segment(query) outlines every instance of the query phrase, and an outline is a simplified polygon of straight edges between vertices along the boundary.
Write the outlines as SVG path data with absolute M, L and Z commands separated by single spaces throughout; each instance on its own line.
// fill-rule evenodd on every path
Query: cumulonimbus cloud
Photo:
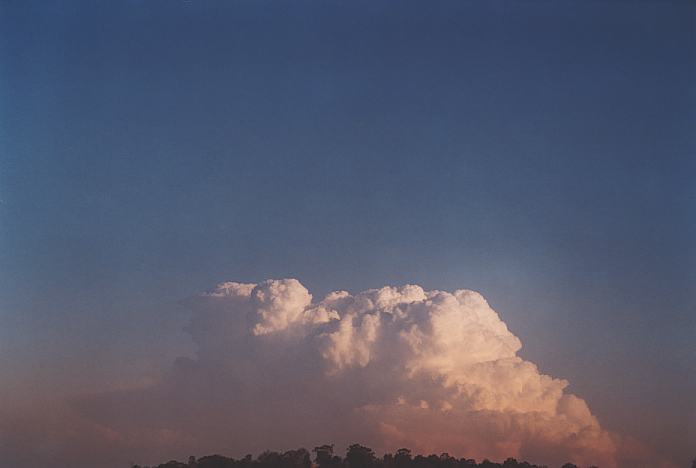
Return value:
M 565 391 L 569 382 L 542 374 L 536 365 L 517 356 L 521 343 L 479 293 L 470 290 L 428 291 L 415 285 L 374 289 L 355 294 L 336 290 L 318 301 L 294 278 L 252 284 L 227 282 L 189 300 L 193 315 L 186 329 L 198 349 L 195 356 L 177 359 L 159 382 L 142 388 L 74 399 L 80 427 L 99 427 L 101 444 L 132 459 L 148 463 L 195 454 L 223 453 L 236 456 L 268 450 L 333 443 L 344 446 L 357 441 L 384 452 L 407 446 L 415 451 L 499 460 L 510 456 L 556 466 L 568 460 L 581 465 L 617 466 L 617 438 L 601 427 L 582 399 Z
M 352 294 L 341 290 L 314 302 L 308 290 L 295 278 L 251 284 L 226 282 L 193 301 L 195 313 L 188 330 L 199 348 L 197 358 L 180 360 L 155 393 L 167 392 L 184 405 L 197 394 L 209 403 L 198 415 L 215 420 L 214 427 L 222 424 L 226 417 L 244 427 L 242 435 L 230 424 L 231 442 L 241 451 L 260 439 L 271 444 L 318 443 L 328 437 L 344 442 L 359 440 L 385 451 L 405 446 L 424 452 L 447 452 L 463 456 L 498 459 L 513 456 L 551 464 L 563 461 L 614 467 L 616 447 L 611 435 L 602 428 L 583 400 L 565 391 L 569 382 L 541 374 L 536 365 L 517 356 L 521 343 L 479 293 L 470 290 L 426 291 L 419 286 L 385 287 Z M 184 416 L 193 435 L 198 425 L 195 412 Z M 219 408 L 214 418 L 209 416 L 213 407 Z M 186 424 L 179 424 L 179 430 L 186 431 Z

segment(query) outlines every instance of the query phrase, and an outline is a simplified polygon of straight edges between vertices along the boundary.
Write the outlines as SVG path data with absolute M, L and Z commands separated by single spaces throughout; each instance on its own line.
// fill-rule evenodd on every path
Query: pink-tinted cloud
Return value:
M 517 356 L 521 344 L 480 294 L 472 291 L 426 291 L 415 285 L 368 290 L 354 295 L 343 291 L 333 292 L 317 302 L 297 279 L 269 280 L 259 284 L 225 283 L 189 301 L 194 314 L 187 330 L 198 349 L 195 358 L 179 358 L 160 382 L 143 388 L 82 397 L 73 400 L 74 414 L 64 419 L 89 436 L 89 446 L 104 458 L 103 467 L 115 457 L 147 462 L 217 452 L 234 455 L 332 442 L 342 445 L 357 441 L 383 451 L 408 446 L 419 452 L 446 452 L 461 457 L 501 459 L 509 456 L 552 465 L 570 461 L 583 465 L 593 464 L 610 468 L 621 464 L 621 438 L 604 430 L 583 400 L 565 390 L 569 382 L 540 373 L 536 365 Z M 73 443 L 78 454 L 81 443 L 57 436 L 56 454 L 81 466 L 64 446 Z M 46 438 L 41 433 L 28 438 Z

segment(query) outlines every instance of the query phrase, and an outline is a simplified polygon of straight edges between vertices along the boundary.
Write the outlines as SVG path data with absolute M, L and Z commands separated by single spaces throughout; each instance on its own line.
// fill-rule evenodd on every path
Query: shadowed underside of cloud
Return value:
M 535 365 L 516 356 L 521 344 L 479 293 L 468 290 L 427 292 L 418 286 L 386 287 L 353 295 L 343 291 L 333 292 L 317 302 L 297 279 L 269 280 L 259 284 L 222 283 L 213 290 L 190 300 L 193 316 L 187 330 L 198 348 L 195 358 L 178 358 L 160 382 L 147 388 L 82 397 L 72 402 L 81 425 L 100 431 L 99 444 L 118 449 L 122 455 L 142 461 L 218 452 L 236 455 L 271 448 L 309 447 L 329 441 L 344 445 L 356 441 L 384 451 L 407 446 L 418 452 L 446 452 L 463 457 L 503 459 L 509 456 L 555 465 L 566 461 L 612 467 L 617 463 L 617 437 L 602 428 L 583 400 L 564 391 L 568 382 L 541 374 Z

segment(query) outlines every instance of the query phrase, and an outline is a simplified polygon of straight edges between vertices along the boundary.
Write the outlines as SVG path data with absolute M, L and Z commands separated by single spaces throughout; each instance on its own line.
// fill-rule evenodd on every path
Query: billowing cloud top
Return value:
M 5 457 L 14 466 L 122 466 L 130 460 L 151 463 L 167 459 L 215 453 L 237 456 L 269 449 L 310 448 L 325 443 L 336 443 L 339 448 L 356 441 L 382 451 L 408 447 L 419 453 L 447 453 L 458 456 L 499 460 L 510 456 L 555 466 L 568 461 L 583 465 L 616 466 L 618 436 L 604 431 L 583 400 L 565 391 L 568 382 L 541 374 L 535 364 L 516 356 L 522 345 L 481 295 L 471 290 L 427 291 L 416 285 L 375 289 L 353 294 L 338 290 L 317 301 L 299 281 L 287 278 L 255 284 L 228 282 L 190 300 L 192 319 L 186 328 L 197 348 L 195 357 L 178 358 L 158 382 L 143 387 L 76 398 L 52 424 L 41 410 L 31 428 L 18 436 L 18 424 L 0 422 L 0 437 L 9 445 Z
M 615 447 L 610 434 L 603 430 L 582 399 L 563 391 L 569 383 L 540 373 L 536 365 L 517 356 L 521 343 L 479 293 L 470 290 L 426 291 L 415 285 L 374 289 L 352 295 L 344 291 L 332 292 L 317 303 L 299 280 L 269 280 L 258 284 L 222 283 L 204 297 L 217 302 L 195 315 L 190 330 L 199 347 L 199 358 L 187 365 L 199 369 L 215 362 L 214 372 L 230 372 L 229 386 L 239 394 L 259 392 L 279 406 L 278 411 L 264 413 L 279 420 L 305 412 L 315 424 L 341 426 L 334 436 L 347 440 L 356 437 L 379 448 L 392 449 L 403 446 L 430 452 L 449 451 L 472 457 L 498 458 L 512 456 L 547 462 L 573 461 L 577 463 L 614 465 Z M 254 411 L 263 402 L 249 395 L 236 400 L 240 412 Z M 306 433 L 326 433 L 307 427 Z M 282 406 L 295 408 L 290 415 Z M 279 423 L 281 434 L 287 421 Z

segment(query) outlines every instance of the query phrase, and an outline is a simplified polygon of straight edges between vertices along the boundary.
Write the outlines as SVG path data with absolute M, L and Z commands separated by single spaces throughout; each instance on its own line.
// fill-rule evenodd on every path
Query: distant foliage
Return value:
M 254 459 L 250 454 L 240 459 L 231 458 L 220 455 L 211 455 L 198 458 L 190 457 L 186 463 L 173 460 L 162 464 L 150 466 L 132 465 L 132 468 L 548 468 L 511 458 L 499 463 L 485 459 L 478 463 L 472 459 L 453 457 L 446 453 L 425 456 L 421 455 L 413 456 L 410 450 L 406 448 L 399 449 L 394 453 L 388 453 L 378 458 L 372 449 L 358 444 L 349 445 L 345 458 L 334 454 L 334 445 L 322 445 L 314 448 L 311 453 L 303 448 L 283 452 L 265 451 Z M 560 468 L 577 468 L 575 464 L 567 463 Z M 696 462 L 691 468 L 696 468 Z

